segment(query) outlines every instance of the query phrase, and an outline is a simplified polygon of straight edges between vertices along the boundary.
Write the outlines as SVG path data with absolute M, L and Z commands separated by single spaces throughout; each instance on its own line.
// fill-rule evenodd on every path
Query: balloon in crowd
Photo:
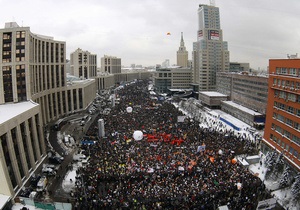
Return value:
M 131 113 L 133 110 L 133 108 L 131 107 L 127 107 L 126 109 L 127 113 Z
M 139 141 L 143 139 L 143 132 L 139 130 L 135 130 L 137 131 L 134 131 L 133 136 L 133 138 L 137 141 Z

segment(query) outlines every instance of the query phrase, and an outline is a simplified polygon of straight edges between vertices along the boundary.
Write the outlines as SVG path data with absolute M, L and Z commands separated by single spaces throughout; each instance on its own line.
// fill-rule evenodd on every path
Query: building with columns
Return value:
M 0 147 L 0 173 L 1 177 L 0 182 L 0 194 L 8 197 L 11 202 L 20 190 L 26 183 L 35 170 L 43 161 L 46 156 L 46 147 L 43 129 L 45 125 L 52 121 L 57 120 L 67 114 L 84 110 L 92 101 L 96 95 L 96 84 L 94 79 L 77 82 L 67 82 L 66 71 L 66 43 L 62 41 L 57 41 L 52 37 L 32 33 L 29 27 L 21 27 L 15 22 L 5 23 L 5 28 L 0 29 L 0 111 L 0 138 L 1 142 Z
M 183 36 L 183 32 L 181 32 L 181 38 L 179 50 L 177 52 L 177 66 L 180 66 L 185 68 L 188 67 L 188 51 L 187 51 L 185 46 L 184 43 Z
M 0 183 L 1 185 L 0 190 L 0 194 L 13 197 L 24 185 L 24 184 L 30 177 L 34 171 L 42 162 L 46 155 L 46 150 L 44 138 L 42 119 L 40 112 L 40 106 L 32 101 L 27 101 L 25 102 L 2 104 L 0 106 L 0 143 L 0 174 L 1 178 Z

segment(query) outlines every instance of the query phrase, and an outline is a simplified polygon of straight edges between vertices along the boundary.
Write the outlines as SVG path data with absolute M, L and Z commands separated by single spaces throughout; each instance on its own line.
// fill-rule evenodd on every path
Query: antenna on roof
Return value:
M 215 0 L 210 0 L 210 6 L 215 6 Z

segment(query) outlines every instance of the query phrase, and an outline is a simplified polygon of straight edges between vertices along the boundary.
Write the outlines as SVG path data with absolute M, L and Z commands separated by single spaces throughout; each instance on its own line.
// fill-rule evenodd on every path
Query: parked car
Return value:
M 37 191 L 39 192 L 43 191 L 46 187 L 47 183 L 47 177 L 46 176 L 42 176 L 37 185 Z
M 33 188 L 36 188 L 37 184 L 41 177 L 40 175 L 33 175 L 30 180 L 30 183 Z
M 51 156 L 53 157 L 49 157 L 49 163 L 54 164 L 59 164 L 63 161 L 62 160 L 61 158 L 56 156 Z
M 51 176 L 55 175 L 56 173 L 57 172 L 53 169 L 49 167 L 43 167 L 42 170 L 43 173 L 48 175 Z
M 87 158 L 86 157 L 84 154 L 74 154 L 73 156 L 73 160 L 76 161 L 81 161 Z

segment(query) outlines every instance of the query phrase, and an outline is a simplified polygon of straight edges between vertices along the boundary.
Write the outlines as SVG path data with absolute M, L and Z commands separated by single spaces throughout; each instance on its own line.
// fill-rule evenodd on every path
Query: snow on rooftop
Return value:
M 223 103 L 227 104 L 240 110 L 255 116 L 256 115 L 263 115 L 260 113 L 255 111 L 243 106 L 236 103 L 232 101 L 223 101 Z
M 198 93 L 212 97 L 226 97 L 228 96 L 221 93 L 214 91 L 202 91 Z
M 1 210 L 8 201 L 9 201 L 10 198 L 11 197 L 6 195 L 0 194 L 0 208 Z
M 1 116 L 0 120 L 0 124 L 1 124 L 31 109 L 37 106 L 38 106 L 38 104 L 32 101 L 28 101 L 26 102 L 12 103 L 8 103 L 0 105 L 0 116 Z
M 245 128 L 247 128 L 251 127 L 251 126 L 234 117 L 233 116 L 226 113 L 220 110 L 213 110 L 208 113 L 210 113 L 215 116 L 220 116 L 224 119 L 228 121 L 234 125 L 238 127 L 242 130 Z

